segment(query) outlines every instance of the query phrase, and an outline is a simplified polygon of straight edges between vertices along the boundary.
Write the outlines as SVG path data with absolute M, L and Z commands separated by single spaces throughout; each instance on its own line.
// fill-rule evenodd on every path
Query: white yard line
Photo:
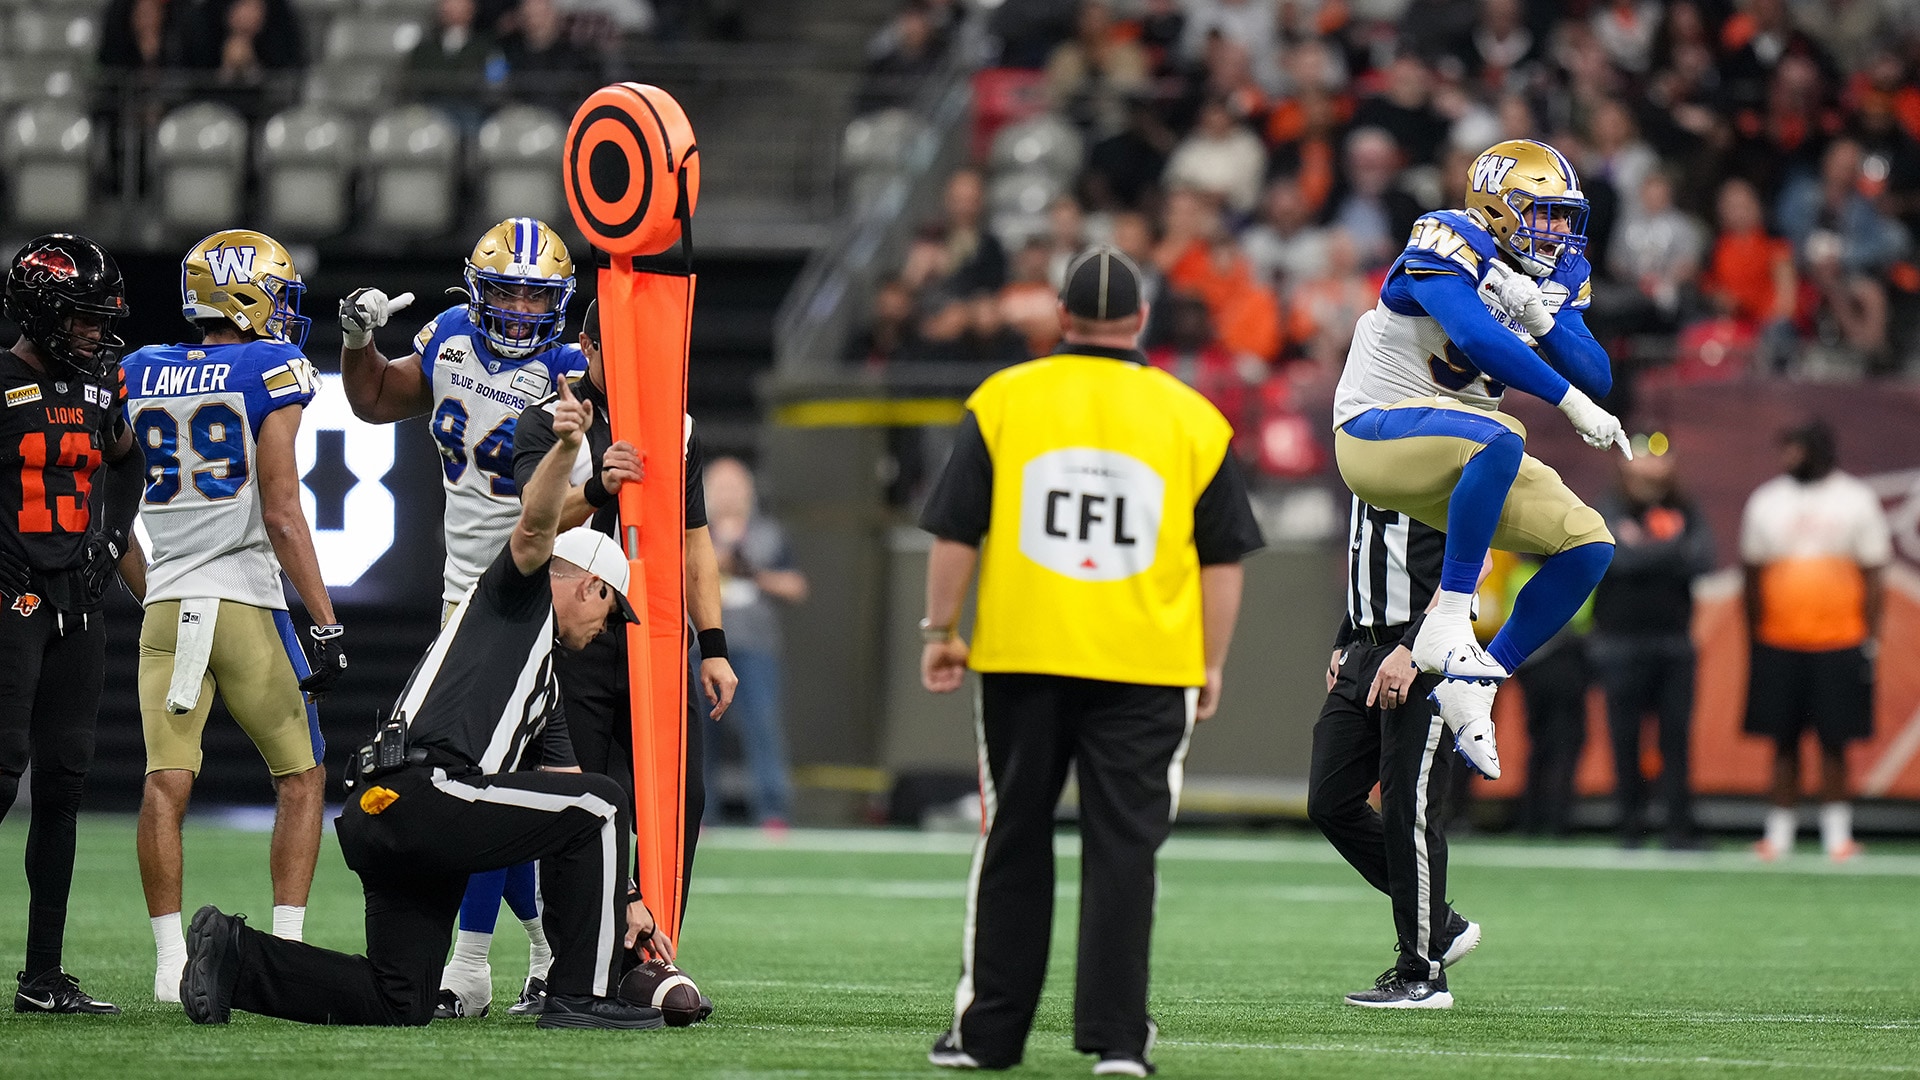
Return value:
M 700 895 L 831 896 L 884 899 L 952 901 L 966 897 L 964 880 L 882 879 L 859 880 L 815 877 L 708 877 L 696 875 L 692 889 Z M 1162 885 L 1162 896 L 1230 895 L 1242 899 L 1299 903 L 1348 903 L 1372 898 L 1378 894 L 1363 886 L 1297 886 L 1250 883 L 1238 885 L 1209 884 L 1204 888 Z M 1057 885 L 1056 894 L 1064 899 L 1079 895 L 1079 884 L 1064 880 Z
M 1859 1073 L 1905 1075 L 1920 1074 L 1920 1065 L 1830 1063 L 1808 1060 L 1741 1059 L 1709 1056 L 1671 1057 L 1515 1051 L 1481 1051 L 1404 1047 L 1387 1047 L 1339 1043 L 1227 1043 L 1196 1041 L 1160 1040 L 1160 1045 L 1196 1049 L 1262 1051 L 1523 1061 L 1552 1061 L 1572 1063 L 1671 1066 L 1787 1070 L 1797 1073 Z

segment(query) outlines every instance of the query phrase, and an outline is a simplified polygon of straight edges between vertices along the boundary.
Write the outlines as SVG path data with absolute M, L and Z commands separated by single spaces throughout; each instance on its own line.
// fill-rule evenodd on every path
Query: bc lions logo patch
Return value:
M 35 593 L 25 593 L 18 596 L 11 606 L 13 610 L 23 616 L 31 616 L 41 604 L 41 598 Z

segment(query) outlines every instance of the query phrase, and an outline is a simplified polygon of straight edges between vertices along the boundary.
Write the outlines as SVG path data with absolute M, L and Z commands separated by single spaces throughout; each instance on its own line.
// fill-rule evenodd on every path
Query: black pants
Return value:
M 605 997 L 615 994 L 623 949 L 629 818 L 619 785 L 603 775 L 541 772 L 520 772 L 449 780 L 437 771 L 414 767 L 374 782 L 398 795 L 376 814 L 363 808 L 364 793 L 351 796 L 336 826 L 345 861 L 362 879 L 366 900 L 366 956 L 352 956 L 278 938 L 249 927 L 243 930 L 232 1008 L 313 1024 L 402 1026 L 428 1024 L 468 875 L 538 859 L 543 902 L 542 921 L 555 956 L 547 980 L 551 994 Z
M 1694 702 L 1695 656 L 1691 641 L 1683 636 L 1644 637 L 1596 636 L 1591 641 L 1592 654 L 1605 690 L 1616 777 L 1620 834 L 1634 841 L 1644 834 L 1648 794 L 1641 768 L 1642 727 L 1650 712 L 1657 725 L 1657 744 L 1662 762 L 1659 789 L 1666 811 L 1666 833 L 1669 841 L 1688 841 L 1695 832 L 1689 776 L 1691 717 Z
M 631 817 L 635 804 L 630 685 L 627 670 L 625 630 L 604 633 L 580 652 L 555 650 L 555 663 L 577 761 L 584 772 L 612 776 L 623 788 Z M 703 693 L 690 674 L 685 734 L 685 773 L 681 905 L 683 923 L 692 880 L 692 869 L 705 806 L 704 745 L 707 721 Z
M 30 978 L 60 965 L 76 847 L 77 813 L 94 751 L 96 723 L 103 685 L 105 636 L 101 614 L 62 616 L 43 602 L 22 616 L 18 605 L 0 609 L 0 820 L 4 820 L 18 793 L 20 779 L 30 763 L 33 770 L 31 818 L 25 852 L 25 874 L 30 894 L 24 971 Z
M 1050 945 L 1055 887 L 1053 839 L 1056 808 L 1069 771 L 1074 769 L 1079 786 L 1082 865 L 1074 1044 L 1079 1051 L 1145 1054 L 1151 1026 L 1147 1014 L 1149 952 L 1155 900 L 1157 850 L 1169 834 L 1193 721 L 1192 690 L 1031 674 L 981 675 L 978 704 L 984 830 L 973 864 L 954 1032 L 958 1046 L 988 1068 L 1019 1063 L 1042 991 Z
M 1452 941 L 1452 912 L 1446 900 L 1447 845 L 1439 811 L 1446 801 L 1453 750 L 1444 744 L 1445 726 L 1426 697 L 1438 679 L 1423 675 L 1414 681 L 1406 704 L 1393 710 L 1365 704 L 1377 670 L 1398 643 L 1375 645 L 1356 640 L 1345 650 L 1337 681 L 1328 696 L 1314 731 L 1308 800 L 1309 818 L 1370 885 L 1390 897 L 1399 948 L 1398 969 L 1409 979 L 1432 979 L 1440 973 L 1440 958 Z M 1376 782 L 1381 788 L 1381 810 L 1375 811 L 1366 800 Z
M 1538 654 L 1514 674 L 1525 700 L 1529 748 L 1525 790 L 1520 801 L 1518 826 L 1525 832 L 1564 837 L 1570 831 L 1577 765 L 1585 745 L 1587 729 L 1587 695 L 1590 679 L 1584 643 L 1576 639 L 1551 644 L 1549 652 Z

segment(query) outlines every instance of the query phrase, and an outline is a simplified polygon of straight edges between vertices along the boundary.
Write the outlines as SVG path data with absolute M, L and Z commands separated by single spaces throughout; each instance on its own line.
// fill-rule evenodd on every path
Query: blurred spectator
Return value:
M 1592 624 L 1592 605 L 1590 601 L 1558 632 L 1523 662 L 1512 676 L 1523 694 L 1529 751 L 1525 775 L 1527 780 L 1517 806 L 1516 825 L 1522 833 L 1563 838 L 1570 833 L 1575 790 L 1574 776 L 1587 734 L 1587 693 L 1591 681 L 1586 636 Z M 1542 565 L 1538 557 L 1526 556 L 1515 559 L 1501 593 L 1510 617 L 1513 598 Z
M 937 222 L 921 227 L 909 245 L 900 277 L 910 295 L 917 296 L 924 290 L 947 279 L 953 269 L 953 265 L 945 228 Z
M 1765 233 L 1759 197 L 1750 183 L 1736 177 L 1722 184 L 1718 202 L 1719 231 L 1702 285 L 1704 292 L 1720 309 L 1743 324 L 1759 330 L 1776 340 L 1789 332 L 1798 286 L 1790 243 Z
M 1608 266 L 1610 241 L 1629 205 L 1637 202 L 1644 178 L 1659 166 L 1658 156 L 1640 137 L 1631 113 L 1620 101 L 1609 99 L 1595 107 L 1590 121 L 1591 148 L 1581 166 L 1580 180 L 1589 198 L 1591 210 L 1588 232 L 1590 242 L 1587 254 L 1595 266 Z
M 1269 94 L 1281 89 L 1281 77 L 1277 62 L 1278 28 L 1276 5 L 1272 0 L 1184 0 L 1186 14 L 1180 48 L 1183 59 L 1190 64 L 1197 64 L 1205 59 L 1210 40 L 1215 35 L 1240 45 L 1253 60 L 1255 78 Z
M 1633 75 L 1644 75 L 1651 65 L 1655 37 L 1660 28 L 1662 12 L 1660 3 L 1655 0 L 1608 0 L 1596 6 L 1589 20 L 1592 32 L 1614 65 Z
M 1885 42 L 1890 25 L 1889 13 L 1905 5 L 1910 16 L 1912 8 L 1901 0 L 1818 0 L 1808 2 L 1802 1 L 1794 13 L 1799 28 L 1817 41 L 1827 54 L 1850 64 L 1856 63 L 1858 58 L 1870 55 Z
M 1741 554 L 1744 565 L 1747 624 L 1752 645 L 1745 731 L 1774 741 L 1773 802 L 1757 852 L 1770 861 L 1790 854 L 1797 831 L 1796 807 L 1801 795 L 1799 767 L 1802 736 L 1810 729 L 1820 742 L 1822 762 L 1820 827 L 1824 850 L 1836 862 L 1853 857 L 1859 850 L 1852 837 L 1846 745 L 1870 736 L 1873 722 L 1874 659 L 1881 622 L 1884 571 L 1891 558 L 1890 530 L 1878 498 L 1868 486 L 1838 469 L 1834 433 L 1824 422 L 1814 421 L 1783 434 L 1781 460 L 1784 474 L 1766 482 L 1749 497 L 1742 519 Z
M 921 3 L 907 3 L 869 43 L 865 76 L 857 101 L 859 112 L 910 105 L 923 81 L 939 67 L 941 51 L 932 12 Z
M 1238 428 L 1243 418 L 1246 383 L 1242 376 L 1243 366 L 1230 350 L 1222 346 L 1215 336 L 1207 304 L 1196 296 L 1176 294 L 1167 298 L 1160 313 L 1166 341 L 1147 350 L 1149 363 L 1170 373 L 1205 396 Z M 1255 375 L 1264 374 L 1264 365 L 1255 365 Z
M 1130 99 L 1148 89 L 1148 56 L 1138 43 L 1123 36 L 1116 29 L 1107 0 L 1086 0 L 1080 5 L 1074 37 L 1055 48 L 1047 64 L 1047 88 L 1053 107 L 1096 140 L 1119 132 L 1128 125 L 1127 106 Z
M 1804 57 L 1792 56 L 1783 60 L 1768 86 L 1763 107 L 1737 110 L 1732 117 L 1734 141 L 1724 167 L 1754 183 L 1766 201 L 1776 200 L 1786 183 L 1797 176 L 1818 173 L 1826 142 L 1840 131 L 1844 120 L 1828 101 L 1828 89 L 1816 64 Z
M 1111 243 L 1134 261 L 1140 271 L 1142 298 L 1148 306 L 1147 322 L 1142 341 L 1151 343 L 1157 341 L 1161 326 L 1161 314 L 1158 307 L 1166 293 L 1165 275 L 1156 261 L 1157 238 L 1152 220 L 1142 212 L 1121 212 L 1113 215 L 1111 222 Z
M 1169 72 L 1179 59 L 1178 49 L 1184 32 L 1186 17 L 1179 0 L 1144 0 L 1139 21 L 1141 43 L 1147 51 L 1152 71 L 1158 73 Z
M 1177 137 L 1159 116 L 1150 99 L 1137 95 L 1126 103 L 1127 124 L 1124 130 L 1094 143 L 1090 149 L 1080 189 L 1090 208 L 1107 211 L 1138 208 L 1150 192 L 1156 188 L 1178 141 Z
M 971 360 L 971 350 L 966 339 L 971 322 L 970 308 L 964 296 L 943 287 L 928 292 L 920 298 L 917 330 L 902 353 L 901 360 L 923 363 L 963 363 Z
M 943 204 L 943 225 L 950 278 L 955 288 L 964 294 L 983 289 L 998 290 L 1006 281 L 1006 257 L 998 240 L 984 224 L 984 178 L 979 170 L 968 167 L 956 171 L 947 184 Z
M 1049 250 L 1048 280 L 1057 292 L 1063 282 L 1068 265 L 1086 247 L 1086 223 L 1079 202 L 1071 195 L 1061 195 L 1050 201 L 1047 212 L 1047 242 Z
M 1317 219 L 1324 214 L 1332 198 L 1339 176 L 1338 141 L 1343 124 L 1342 113 L 1349 110 L 1344 100 L 1318 91 L 1304 91 L 1297 97 L 1281 103 L 1270 115 L 1266 136 L 1272 144 L 1271 171 L 1278 176 L 1291 177 L 1297 181 L 1309 215 Z
M 1284 287 L 1305 283 L 1327 271 L 1327 238 L 1326 231 L 1313 225 L 1297 179 L 1283 177 L 1269 185 L 1262 200 L 1259 220 L 1243 234 L 1241 242 L 1253 267 L 1256 279 L 1268 287 Z
M 1703 229 L 1694 219 L 1673 207 L 1672 181 L 1662 170 L 1654 169 L 1640 181 L 1638 195 L 1621 219 L 1610 250 L 1609 269 L 1617 279 L 1634 285 L 1670 321 L 1679 310 L 1684 290 L 1691 287 L 1699 271 L 1706 244 Z
M 1848 137 L 1833 141 L 1822 158 L 1819 177 L 1803 177 L 1791 183 L 1781 197 L 1778 219 L 1783 233 L 1800 248 L 1804 260 L 1806 241 L 1817 229 L 1837 236 L 1841 244 L 1839 261 L 1847 273 L 1882 273 L 1906 252 L 1909 240 L 1902 224 L 1881 214 L 1872 201 L 1860 190 L 1864 181 L 1861 145 Z
M 513 22 L 515 28 L 501 40 L 507 63 L 511 88 L 516 99 L 542 102 L 559 110 L 570 100 L 577 100 L 579 76 L 593 71 L 593 59 L 569 39 L 565 19 L 555 0 L 520 0 Z
M 1364 267 L 1371 269 L 1389 264 L 1404 246 L 1422 209 L 1410 195 L 1396 185 L 1401 163 L 1401 152 L 1389 134 L 1377 128 L 1358 128 L 1348 135 L 1345 150 L 1344 189 L 1333 210 L 1329 223 L 1346 231 L 1352 238 Z
M 1031 357 L 1026 336 L 1009 324 L 1002 311 L 999 299 L 994 293 L 982 291 L 968 299 L 968 325 L 962 340 L 964 359 L 969 362 L 1002 367 L 1023 362 Z
M 1920 141 L 1915 137 L 1920 128 L 1920 87 L 1905 79 L 1904 65 L 1898 56 L 1884 49 L 1874 55 L 1866 70 L 1857 77 L 1851 91 L 1856 106 L 1850 131 L 1867 156 L 1862 169 L 1867 185 L 1885 186 L 1878 203 L 1885 212 L 1902 220 L 1911 237 L 1920 223 Z M 1903 122 L 1903 111 L 1913 119 L 1912 131 Z M 1884 176 L 1883 182 L 1876 182 L 1876 176 Z
M 1403 152 L 1409 164 L 1432 164 L 1449 127 L 1431 106 L 1434 74 L 1415 52 L 1407 51 L 1397 56 L 1386 72 L 1385 93 L 1363 100 L 1353 116 L 1353 125 L 1359 128 L 1372 127 L 1385 131 Z
M 1024 335 L 1030 355 L 1041 355 L 1051 351 L 1060 335 L 1057 301 L 1058 289 L 1051 284 L 1049 249 L 1046 240 L 1036 237 L 1031 239 L 1014 255 L 1012 279 L 999 293 L 1001 316 L 1009 326 Z
M 1766 85 L 1787 58 L 1799 58 L 1812 62 L 1823 76 L 1830 77 L 1835 73 L 1830 59 L 1819 43 L 1792 25 L 1786 0 L 1750 0 L 1744 12 L 1727 21 L 1723 30 L 1723 44 L 1727 51 L 1720 65 L 1722 79 L 1729 98 L 1736 104 L 1758 103 L 1766 92 Z
M 1212 99 L 1202 106 L 1194 131 L 1178 145 L 1167 165 L 1165 181 L 1168 188 L 1186 186 L 1216 194 L 1238 214 L 1250 213 L 1257 201 L 1266 164 L 1266 152 L 1259 139 L 1235 119 L 1224 100 Z
M 1375 306 L 1379 298 L 1380 276 L 1367 274 L 1352 236 L 1339 228 L 1327 231 L 1324 273 L 1301 281 L 1289 291 L 1288 336 L 1297 347 L 1326 374 L 1337 373 L 1345 362 L 1355 324 L 1361 314 Z
M 753 474 L 736 458 L 720 457 L 706 466 L 705 491 L 710 532 L 722 578 L 722 599 L 729 658 L 741 683 L 734 704 L 721 722 L 737 736 L 749 777 L 748 802 L 756 824 L 769 829 L 783 829 L 792 813 L 782 710 L 782 639 L 778 605 L 804 603 L 810 590 L 806 576 L 795 568 L 785 532 L 779 524 L 758 510 Z M 719 820 L 722 794 L 715 775 L 720 753 L 719 738 L 706 738 L 706 822 Z
M 1619 487 L 1598 505 L 1616 541 L 1614 558 L 1593 597 L 1594 632 L 1588 641 L 1595 670 L 1605 690 L 1615 770 L 1619 834 L 1624 847 L 1640 847 L 1647 829 L 1647 782 L 1642 769 L 1642 728 L 1649 714 L 1654 716 L 1661 769 L 1658 786 L 1665 811 L 1665 845 L 1673 850 L 1698 847 L 1691 800 L 1689 753 L 1696 661 L 1691 637 L 1693 580 L 1712 569 L 1713 541 L 1706 519 L 1677 487 L 1675 455 L 1655 453 L 1648 439 L 1637 438 L 1633 460 L 1620 464 Z
M 849 357 L 870 366 L 884 365 L 897 359 L 911 348 L 914 335 L 914 298 L 912 292 L 901 278 L 893 277 L 881 282 L 876 291 L 871 322 L 854 340 L 849 349 Z
M 1532 31 L 1526 24 L 1520 0 L 1481 0 L 1479 18 L 1465 41 L 1453 51 L 1464 58 L 1469 74 L 1487 90 L 1498 90 L 1510 84 L 1511 76 L 1537 59 L 1542 50 Z
M 407 69 L 416 97 L 446 110 L 471 128 L 479 124 L 481 105 L 474 92 L 485 80 L 489 63 L 496 54 L 496 46 L 490 35 L 476 26 L 476 0 L 436 0 L 435 23 L 408 56 Z
M 281 71 L 298 69 L 305 61 L 301 22 L 287 0 L 228 0 L 224 10 L 224 35 L 217 72 L 218 81 L 225 86 L 256 86 L 269 70 Z
M 1246 355 L 1268 362 L 1277 356 L 1281 342 L 1279 308 L 1271 290 L 1260 286 L 1253 277 L 1251 265 L 1226 229 L 1218 201 L 1207 193 L 1181 188 L 1169 196 L 1168 233 L 1155 256 L 1171 288 L 1198 296 L 1206 303 L 1220 344 L 1236 356 Z
M 1845 242 L 1836 234 L 1823 229 L 1809 234 L 1803 246 L 1803 304 L 1800 327 L 1813 342 L 1803 358 L 1814 372 L 1858 375 L 1881 366 L 1888 346 L 1888 302 L 1885 288 L 1877 278 L 1847 268 L 1845 264 Z
M 214 34 L 212 28 L 200 25 L 206 13 L 168 0 L 111 0 L 102 14 L 98 60 L 102 67 L 128 72 L 143 71 L 151 72 L 181 68 L 188 64 L 189 40 L 202 40 Z

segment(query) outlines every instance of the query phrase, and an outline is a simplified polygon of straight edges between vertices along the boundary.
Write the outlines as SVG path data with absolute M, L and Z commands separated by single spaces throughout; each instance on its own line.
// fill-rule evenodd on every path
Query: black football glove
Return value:
M 25 562 L 10 552 L 0 548 L 0 594 L 9 599 L 15 599 L 31 590 L 31 569 Z
M 337 624 L 322 626 L 311 626 L 309 632 L 314 642 L 312 652 L 312 672 L 299 682 L 301 691 L 317 697 L 325 693 L 346 671 L 347 661 L 343 648 L 344 627 Z
M 103 599 L 113 580 L 120 560 L 128 548 L 126 535 L 120 530 L 109 529 L 89 535 L 85 548 L 85 559 L 82 571 L 89 606 L 98 603 Z

